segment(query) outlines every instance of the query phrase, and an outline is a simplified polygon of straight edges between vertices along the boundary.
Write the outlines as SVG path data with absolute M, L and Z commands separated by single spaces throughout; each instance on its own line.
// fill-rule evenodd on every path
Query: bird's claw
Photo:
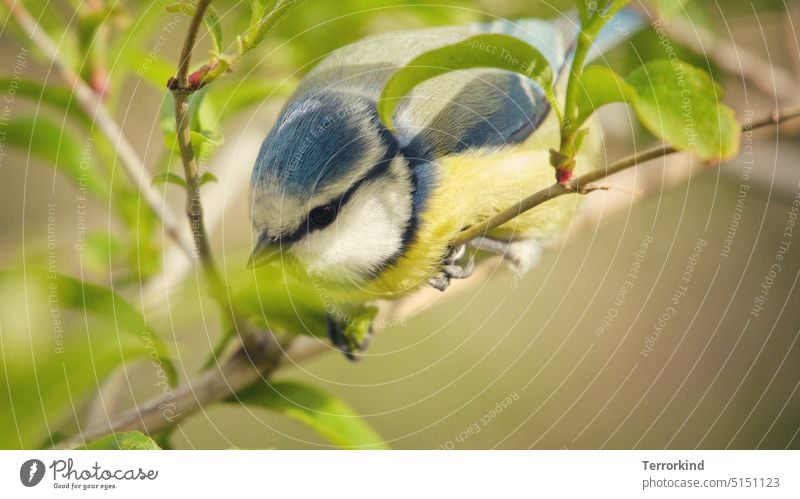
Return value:
M 537 240 L 533 239 L 514 241 L 505 241 L 483 237 L 479 237 L 470 241 L 470 245 L 476 249 L 496 254 L 502 257 L 512 269 L 517 276 L 521 276 L 525 274 L 539 262 L 542 250 L 542 246 Z
M 438 274 L 428 280 L 429 285 L 440 291 L 444 291 L 449 287 L 451 279 L 464 279 L 472 275 L 475 265 L 474 254 L 470 254 L 465 264 L 458 263 L 458 260 L 462 259 L 466 252 L 466 246 L 462 245 L 452 251 L 450 255 L 446 258 Z
M 441 273 L 436 276 L 428 279 L 428 284 L 432 287 L 442 292 L 446 290 L 449 286 L 451 280 L 443 273 Z

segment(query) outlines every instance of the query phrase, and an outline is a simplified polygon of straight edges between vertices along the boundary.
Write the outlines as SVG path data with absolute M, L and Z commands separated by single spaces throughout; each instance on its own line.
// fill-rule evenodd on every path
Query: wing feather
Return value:
M 448 73 L 424 82 L 408 95 L 398 107 L 395 117 L 401 145 L 414 147 L 416 153 L 429 157 L 461 152 L 470 148 L 499 147 L 524 141 L 546 117 L 550 108 L 539 86 L 527 77 L 512 72 L 492 69 L 476 69 Z M 384 34 L 368 38 L 337 50 L 325 58 L 304 80 L 292 100 L 302 99 L 309 92 L 322 89 L 334 89 L 345 92 L 351 92 L 377 100 L 384 85 L 393 72 L 424 52 L 460 41 L 477 34 L 488 33 L 502 33 L 517 37 L 537 47 L 558 71 L 563 64 L 571 36 L 562 23 L 538 20 L 504 21 L 477 23 L 466 26 L 435 28 Z

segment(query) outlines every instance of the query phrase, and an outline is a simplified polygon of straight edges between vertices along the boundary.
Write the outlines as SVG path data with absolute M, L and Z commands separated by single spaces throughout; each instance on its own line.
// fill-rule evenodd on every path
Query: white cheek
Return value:
M 358 189 L 340 211 L 334 223 L 325 229 L 313 231 L 294 245 L 293 250 L 297 258 L 304 263 L 308 270 L 327 278 L 342 282 L 359 282 L 374 271 L 400 250 L 404 233 L 411 216 L 411 201 L 407 180 L 389 176 L 385 176 Z

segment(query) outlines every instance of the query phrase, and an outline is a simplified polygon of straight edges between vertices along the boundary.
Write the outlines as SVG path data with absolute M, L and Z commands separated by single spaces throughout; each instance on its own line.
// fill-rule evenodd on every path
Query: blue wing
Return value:
M 549 115 L 550 106 L 541 88 L 527 77 L 510 71 L 491 69 L 475 69 L 468 71 L 451 73 L 437 77 L 419 86 L 398 106 L 395 118 L 398 130 L 415 154 L 424 157 L 438 157 L 478 148 L 499 148 L 524 142 Z M 570 49 L 574 24 L 560 21 L 523 20 L 514 22 L 504 20 L 471 25 L 469 35 L 499 33 L 516 37 L 536 47 L 549 61 L 556 73 L 563 67 Z
M 394 122 L 411 128 L 411 143 L 417 153 L 439 156 L 477 148 L 496 148 L 524 142 L 547 117 L 551 109 L 542 89 L 529 78 L 512 72 L 500 70 L 476 69 L 460 74 L 451 74 L 440 76 L 417 88 L 398 109 Z M 571 62 L 578 24 L 571 16 L 556 20 L 544 21 L 531 19 L 516 21 L 505 20 L 472 25 L 472 33 L 501 33 L 516 37 L 535 47 L 547 58 L 557 76 Z M 604 51 L 617 45 L 646 24 L 644 20 L 636 11 L 623 10 L 600 32 L 587 60 L 597 57 Z M 457 93 L 448 96 L 447 89 L 460 86 L 461 80 L 465 80 Z M 448 99 L 446 106 L 438 107 L 436 101 Z M 437 109 L 437 115 L 431 118 L 429 108 Z

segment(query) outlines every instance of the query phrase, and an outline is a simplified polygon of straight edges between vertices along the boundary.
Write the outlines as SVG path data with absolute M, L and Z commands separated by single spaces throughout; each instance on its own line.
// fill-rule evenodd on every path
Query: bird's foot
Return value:
M 366 307 L 346 319 L 340 319 L 329 314 L 326 317 L 328 336 L 332 344 L 344 354 L 348 360 L 354 361 L 358 360 L 357 356 L 357 352 L 362 352 L 366 350 L 373 336 L 373 321 L 378 309 L 372 307 Z
M 475 267 L 474 258 L 474 253 L 471 252 L 466 258 L 466 262 L 459 262 L 464 259 L 467 252 L 466 245 L 462 245 L 453 250 L 444 261 L 442 266 L 437 275 L 429 279 L 428 282 L 431 286 L 440 291 L 445 291 L 449 286 L 452 279 L 464 279 L 472 275 Z
M 509 265 L 517 276 L 521 276 L 525 274 L 537 264 L 541 258 L 542 246 L 534 239 L 530 239 L 515 241 L 506 241 L 484 237 L 478 237 L 469 242 L 471 246 L 476 249 L 500 255 Z

